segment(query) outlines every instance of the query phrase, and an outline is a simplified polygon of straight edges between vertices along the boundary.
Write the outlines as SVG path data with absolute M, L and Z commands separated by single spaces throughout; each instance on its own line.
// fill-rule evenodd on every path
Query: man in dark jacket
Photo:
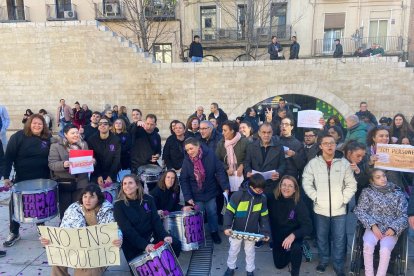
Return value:
M 0 141 L 0 178 L 4 176 L 5 161 L 4 157 L 4 153 L 3 146 L 1 140 Z M 0 257 L 2 257 L 6 256 L 6 251 L 0 250 Z
M 281 45 L 277 40 L 277 38 L 276 36 L 272 36 L 272 41 L 268 46 L 268 52 L 270 56 L 270 60 L 275 60 L 279 59 L 279 51 L 280 53 L 283 49 Z
M 121 148 L 121 144 L 119 138 L 115 135 L 110 132 L 110 123 L 109 119 L 105 118 L 101 118 L 98 124 L 99 134 L 91 136 L 88 142 L 89 149 L 93 150 L 94 157 L 96 161 L 95 167 L 91 177 L 98 185 L 102 186 L 106 184 L 115 182 L 117 174 L 120 168 Z
M 288 59 L 299 59 L 299 54 L 300 46 L 298 42 L 297 44 L 296 37 L 297 36 L 292 36 L 291 41 L 292 39 L 292 43 L 290 47 L 290 58 Z
M 202 62 L 203 56 L 203 48 L 200 42 L 200 38 L 197 34 L 196 36 L 195 34 L 193 42 L 190 45 L 189 53 L 189 57 L 190 57 L 192 62 Z
M 214 152 L 216 152 L 217 145 L 220 140 L 221 140 L 222 136 L 221 132 L 220 134 L 215 128 L 214 130 L 213 124 L 209 121 L 201 121 L 199 131 L 201 136 L 200 140 L 203 144 L 207 146 Z
M 188 117 L 188 119 L 195 117 L 196 117 L 201 121 L 207 120 L 206 119 L 206 115 L 204 113 L 204 108 L 202 106 L 198 106 L 195 112 Z
M 319 150 L 320 150 L 319 145 L 317 142 L 318 135 L 318 131 L 315 129 L 305 129 L 304 132 L 304 149 L 306 156 L 306 163 L 307 163 L 316 156 Z
M 280 141 L 283 147 L 286 160 L 286 165 L 285 174 L 295 177 L 299 182 L 302 171 L 306 163 L 306 156 L 302 145 L 300 141 L 295 138 L 292 134 L 292 131 L 294 127 L 294 120 L 289 118 L 285 118 L 281 121 L 280 128 L 281 132 Z
M 365 118 L 369 119 L 370 123 L 371 123 L 375 126 L 379 125 L 378 124 L 377 120 L 374 114 L 371 113 L 368 109 L 367 102 L 364 101 L 360 103 L 360 111 L 356 112 L 356 114 L 361 121 L 364 117 Z
M 222 132 L 222 124 L 229 119 L 226 113 L 220 108 L 219 107 L 217 103 L 212 103 L 210 108 L 211 112 L 208 117 L 209 120 L 213 118 L 215 118 L 217 122 L 217 128 L 220 133 Z
M 247 177 L 249 177 L 253 174 L 253 170 L 258 172 L 262 172 L 274 171 L 266 182 L 265 193 L 268 196 L 272 195 L 273 191 L 276 186 L 277 180 L 281 178 L 285 171 L 285 158 L 283 148 L 279 141 L 279 137 L 272 137 L 273 133 L 272 127 L 269 123 L 265 123 L 260 126 L 258 133 L 259 139 L 250 144 L 247 149 L 244 168 Z
M 157 130 L 156 131 L 157 117 L 153 114 L 147 114 L 145 122 L 140 121 L 133 126 L 131 130 L 131 135 L 133 138 L 133 145 L 131 151 L 131 170 L 133 173 L 137 173 L 138 167 L 149 164 L 153 164 L 157 165 L 161 154 L 161 138 Z
M 186 153 L 180 175 L 180 182 L 184 198 L 187 203 L 193 206 L 197 205 L 201 211 L 206 212 L 210 231 L 214 243 L 219 244 L 221 243 L 221 239 L 218 233 L 218 223 L 216 199 L 217 191 L 217 182 L 228 196 L 229 192 L 229 181 L 222 162 L 216 157 L 215 152 L 210 149 L 206 146 L 201 144 L 196 138 L 188 138 L 185 142 L 185 147 Z
M 334 40 L 336 45 L 335 48 L 333 55 L 334 58 L 339 58 L 343 57 L 343 48 L 341 44 L 339 39 L 336 39 Z
M 101 118 L 101 116 L 100 112 L 94 111 L 91 117 L 90 123 L 84 126 L 83 128 L 81 127 L 79 131 L 83 135 L 83 139 L 86 141 L 88 141 L 90 137 L 99 133 L 98 127 L 98 123 Z

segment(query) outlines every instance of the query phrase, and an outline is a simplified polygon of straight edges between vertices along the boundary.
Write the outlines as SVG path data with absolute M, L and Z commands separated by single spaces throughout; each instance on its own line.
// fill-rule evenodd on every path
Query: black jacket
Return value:
M 3 146 L 1 140 L 0 141 L 0 178 L 4 176 L 5 174 L 4 175 L 5 164 L 5 160 Z
M 190 59 L 192 56 L 199 57 L 203 57 L 203 48 L 201 44 L 202 43 L 197 43 L 193 41 L 190 45 L 189 54 Z
M 50 139 L 43 139 L 37 136 L 26 136 L 22 129 L 11 136 L 7 146 L 5 157 L 5 163 L 4 176 L 8 179 L 13 165 L 16 173 L 15 182 L 40 178 L 46 179 L 50 178 L 50 171 L 48 165 L 48 157 L 51 143 Z
M 280 143 L 285 147 L 287 147 L 295 152 L 295 155 L 292 157 L 285 157 L 286 162 L 285 175 L 290 175 L 298 179 L 302 173 L 302 171 L 306 164 L 306 157 L 304 149 L 302 143 L 293 136 L 287 137 L 281 136 L 280 139 Z
M 89 124 L 85 126 L 84 125 L 83 139 L 86 141 L 88 141 L 90 137 L 99 133 L 98 127 L 93 127 Z
M 181 169 L 183 163 L 185 150 L 184 149 L 184 141 L 182 141 L 178 140 L 175 134 L 173 134 L 168 137 L 164 146 L 163 151 L 163 159 L 166 165 L 167 169 L 173 169 L 177 170 Z
M 376 127 L 378 124 L 378 122 L 374 114 L 367 110 L 368 111 L 359 111 L 354 114 L 357 115 L 360 120 L 363 120 L 364 117 L 369 119 L 371 123 L 375 125 Z
M 308 209 L 301 199 L 296 205 L 292 197 L 287 199 L 282 196 L 277 199 L 272 195 L 268 200 L 269 217 L 273 241 L 274 245 L 280 247 L 285 238 L 292 233 L 295 235 L 295 241 L 301 240 L 306 236 L 310 235 L 312 231 L 312 221 L 311 221 Z
M 162 210 L 171 212 L 180 211 L 182 207 L 179 203 L 180 199 L 180 191 L 176 192 L 175 192 L 171 189 L 167 189 L 163 190 L 157 185 L 150 193 L 152 197 L 153 196 L 157 210 Z
M 137 170 L 140 166 L 150 164 L 157 164 L 151 162 L 152 156 L 157 154 L 161 155 L 161 138 L 156 128 L 152 133 L 147 133 L 144 128 L 140 127 L 133 123 L 131 130 L 131 136 L 133 137 L 131 153 L 131 166 L 132 172 L 136 173 Z
M 409 202 L 407 212 L 408 216 L 414 216 L 414 188 L 411 193 Z
M 308 146 L 305 144 L 303 144 L 306 157 L 306 161 L 305 164 L 306 164 L 312 159 L 316 156 L 320 149 L 319 147 L 319 143 L 314 143 L 313 145 L 309 146 Z
M 300 47 L 299 43 L 297 43 L 296 41 L 292 43 L 290 47 L 290 59 L 299 59 L 299 53 Z
M 132 140 L 130 135 L 128 134 L 130 133 L 120 133 L 115 135 L 119 138 L 121 145 L 121 158 L 120 160 L 122 169 L 130 169 L 131 165 L 130 164 L 131 157 L 130 159 L 131 154 L 130 153 L 132 146 Z
M 219 116 L 216 118 L 217 122 L 217 128 L 218 132 L 222 133 L 222 124 L 229 119 L 226 113 L 220 108 L 218 109 L 219 113 Z M 208 120 L 215 118 L 214 113 L 210 113 L 208 117 Z
M 194 117 L 198 118 L 197 113 L 198 112 L 195 112 L 189 116 L 188 119 L 188 120 Z M 206 120 L 206 115 L 204 114 L 202 114 L 202 118 L 200 119 L 199 117 L 200 121 Z
M 282 51 L 283 49 L 283 48 L 279 42 L 275 42 L 277 43 L 275 45 L 273 42 L 268 45 L 268 52 L 270 56 L 270 60 L 274 60 L 278 59 L 278 53 Z
M 115 134 L 109 133 L 108 139 L 101 139 L 100 134 L 94 135 L 87 141 L 88 143 L 89 149 L 93 150 L 94 158 L 96 159 L 96 163 L 92 175 L 93 177 L 97 178 L 101 176 L 105 180 L 109 175 L 114 182 L 118 172 L 120 168 L 121 148 L 121 144 L 119 139 Z
M 333 56 L 335 58 L 341 58 L 343 55 L 343 48 L 341 44 L 337 44 L 334 51 Z
M 92 116 L 92 111 L 89 109 L 85 110 L 84 109 L 84 113 L 85 125 L 90 124 L 90 120 Z
M 126 125 L 127 130 L 128 129 L 130 125 L 130 121 L 127 115 L 128 114 L 122 113 L 118 116 L 118 119 L 123 119 Z
M 168 234 L 165 230 L 158 214 L 154 200 L 151 196 L 144 194 L 142 203 L 138 200 L 128 200 L 128 205 L 125 204 L 124 200 L 119 200 L 114 203 L 114 217 L 123 234 L 123 239 L 122 248 L 126 258 L 129 261 L 143 252 L 153 236 L 156 240 L 163 240 Z

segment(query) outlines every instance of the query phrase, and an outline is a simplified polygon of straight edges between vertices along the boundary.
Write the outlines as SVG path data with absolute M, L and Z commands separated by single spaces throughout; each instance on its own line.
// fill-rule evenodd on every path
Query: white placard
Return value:
M 323 118 L 323 114 L 321 111 L 313 110 L 306 110 L 302 111 L 298 111 L 298 118 L 297 127 L 306 128 L 313 128 L 320 129 L 324 127 L 319 123 L 320 119 Z

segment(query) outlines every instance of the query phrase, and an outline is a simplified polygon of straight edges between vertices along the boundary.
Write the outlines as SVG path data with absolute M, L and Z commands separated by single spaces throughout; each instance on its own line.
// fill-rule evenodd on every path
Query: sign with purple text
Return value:
M 58 211 L 57 190 L 56 189 L 52 190 L 38 193 L 28 194 L 22 194 L 23 214 L 24 218 L 36 218 L 40 220 L 45 218 L 52 217 L 56 215 Z

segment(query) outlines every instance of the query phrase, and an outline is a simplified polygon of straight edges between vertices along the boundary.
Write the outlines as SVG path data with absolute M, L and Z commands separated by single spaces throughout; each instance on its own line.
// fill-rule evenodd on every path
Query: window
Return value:
M 237 8 L 237 35 L 239 39 L 244 39 L 246 34 L 246 13 L 247 5 L 243 4 L 244 5 L 238 5 Z
M 270 24 L 271 26 L 271 35 L 275 35 L 279 38 L 286 38 L 286 29 L 287 7 L 287 3 L 283 2 L 281 3 L 272 3 L 271 8 Z
M 71 0 L 55 0 L 56 6 L 56 12 L 57 18 L 68 18 L 73 17 L 74 13 L 74 12 L 72 9 L 72 5 Z M 73 13 L 70 13 L 71 12 Z
M 154 56 L 156 61 L 163 63 L 172 63 L 172 44 L 154 44 Z
M 210 6 L 206 7 L 200 7 L 200 11 L 201 33 L 201 39 L 206 41 L 211 40 L 215 40 L 216 38 L 217 19 L 216 16 L 216 6 Z
M 380 44 L 385 50 L 387 47 L 386 42 L 387 40 L 387 36 L 388 20 L 384 20 L 378 19 L 380 20 L 370 20 L 369 31 L 369 42 L 368 40 L 369 45 L 368 48 L 372 43 L 376 43 Z
M 336 13 L 334 14 L 325 14 L 324 29 L 324 30 L 323 53 L 328 54 L 332 53 L 335 49 L 335 45 L 334 40 L 342 38 L 343 36 L 345 24 L 345 13 Z
M 24 1 L 22 0 L 8 0 L 6 1 L 7 7 L 8 19 L 11 20 L 25 20 L 26 18 L 25 19 Z

